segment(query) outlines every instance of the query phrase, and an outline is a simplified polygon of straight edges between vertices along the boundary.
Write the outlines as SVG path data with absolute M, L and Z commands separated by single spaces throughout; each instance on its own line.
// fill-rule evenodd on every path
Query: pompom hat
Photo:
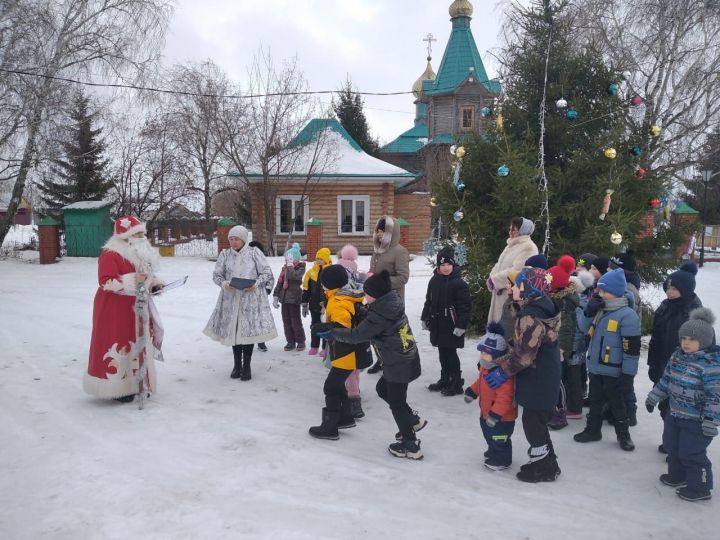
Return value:
M 690 312 L 689 319 L 679 328 L 679 336 L 681 340 L 684 337 L 690 337 L 696 339 L 700 344 L 700 350 L 706 349 L 713 345 L 715 341 L 715 336 L 713 326 L 715 318 L 711 310 L 703 307 L 695 309 Z
M 504 355 L 508 348 L 507 342 L 504 338 L 504 330 L 501 324 L 495 321 L 491 321 L 487 326 L 487 333 L 481 337 L 477 347 L 478 351 L 489 353 L 493 358 L 498 358 Z
M 570 281 L 570 277 L 576 266 L 575 260 L 570 255 L 563 255 L 558 260 L 556 265 L 548 269 L 548 271 L 553 277 L 552 286 L 552 290 L 563 289 L 567 287 Z
M 454 250 L 449 247 L 443 247 L 438 253 L 436 258 L 436 262 L 438 267 L 442 264 L 448 263 L 454 266 L 458 266 L 454 258 Z
M 115 221 L 114 228 L 114 235 L 122 239 L 127 239 L 140 232 L 145 233 L 146 231 L 146 225 L 138 220 L 139 219 L 131 215 L 118 217 Z
M 520 291 L 521 298 L 539 298 L 548 293 L 551 289 L 553 276 L 544 269 L 536 268 L 525 268 L 519 272 L 515 278 L 515 284 Z

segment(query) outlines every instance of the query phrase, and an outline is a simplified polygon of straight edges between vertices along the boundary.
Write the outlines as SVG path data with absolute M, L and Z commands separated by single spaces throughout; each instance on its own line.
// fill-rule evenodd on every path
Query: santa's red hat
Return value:
M 140 222 L 137 218 L 131 215 L 126 216 L 120 216 L 115 220 L 114 229 L 114 235 L 119 238 L 123 239 L 127 239 L 140 232 L 145 233 L 146 231 L 146 227 L 145 223 Z

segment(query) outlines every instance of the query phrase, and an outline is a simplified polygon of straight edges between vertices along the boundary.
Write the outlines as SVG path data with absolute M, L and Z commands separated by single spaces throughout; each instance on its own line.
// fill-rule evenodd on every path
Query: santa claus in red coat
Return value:
M 88 368 L 83 381 L 83 387 L 86 392 L 97 397 L 131 401 L 136 393 L 154 391 L 156 387 L 156 376 L 154 357 L 162 342 L 162 329 L 152 298 L 148 293 L 149 335 L 147 339 L 137 339 L 135 306 L 138 284 L 145 281 L 148 291 L 155 290 L 163 285 L 155 276 L 159 255 L 145 236 L 146 226 L 133 216 L 121 216 L 115 221 L 114 234 L 104 246 L 98 261 L 98 278 L 99 286 L 94 299 L 92 332 Z M 139 380 L 137 372 L 141 365 L 148 367 L 143 382 Z

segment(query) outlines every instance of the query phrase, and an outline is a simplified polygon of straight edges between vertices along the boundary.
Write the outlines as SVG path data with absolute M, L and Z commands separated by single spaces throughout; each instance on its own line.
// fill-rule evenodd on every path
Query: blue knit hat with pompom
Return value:
M 504 338 L 504 329 L 501 323 L 494 321 L 490 321 L 487 326 L 487 333 L 481 337 L 477 347 L 478 351 L 489 353 L 493 358 L 498 358 L 504 355 L 508 348 L 507 342 Z

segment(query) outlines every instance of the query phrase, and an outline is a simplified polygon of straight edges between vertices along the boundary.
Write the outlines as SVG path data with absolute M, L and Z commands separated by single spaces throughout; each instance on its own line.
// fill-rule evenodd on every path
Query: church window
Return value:
M 461 107 L 461 130 L 470 130 L 474 129 L 474 119 L 475 107 Z

